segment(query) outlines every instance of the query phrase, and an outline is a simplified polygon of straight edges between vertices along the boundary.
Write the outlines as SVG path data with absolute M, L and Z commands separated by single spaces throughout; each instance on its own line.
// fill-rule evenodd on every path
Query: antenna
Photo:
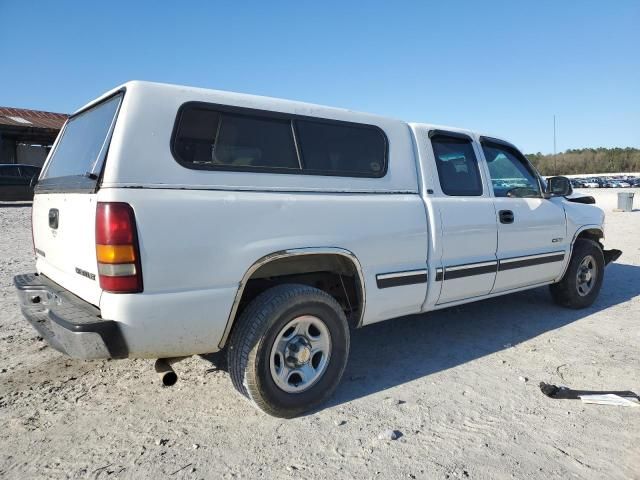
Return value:
M 557 166 L 557 162 L 556 141 L 556 116 L 554 113 L 553 118 L 553 141 L 554 161 L 554 175 L 558 174 Z

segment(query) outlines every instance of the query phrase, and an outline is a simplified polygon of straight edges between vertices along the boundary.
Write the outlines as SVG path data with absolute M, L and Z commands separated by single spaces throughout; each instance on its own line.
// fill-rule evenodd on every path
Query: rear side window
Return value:
M 180 122 L 179 133 L 175 143 L 175 150 L 183 162 L 202 168 L 213 167 L 246 167 L 258 169 L 300 169 L 291 126 L 289 121 L 285 120 L 217 112 L 203 109 L 188 109 L 183 112 Z
M 99 173 L 108 142 L 108 136 L 122 97 L 121 93 L 91 108 L 84 112 L 70 118 L 64 128 L 62 136 L 57 145 L 42 179 L 76 176 L 83 176 L 89 173 Z
M 380 176 L 384 167 L 386 147 L 384 135 L 379 130 L 372 128 L 340 125 L 303 120 L 296 123 L 304 168 L 311 171 L 324 172 L 331 172 L 337 175 L 351 175 Z
M 300 167 L 299 165 L 290 124 L 286 121 L 274 119 L 227 114 L 223 114 L 213 149 L 213 162 L 223 165 L 236 166 L 295 169 Z
M 451 137 L 444 135 L 436 135 L 431 138 L 440 184 L 443 192 L 450 196 L 481 196 L 483 192 L 481 177 L 479 171 L 477 158 L 470 139 Z
M 386 138 L 381 130 L 372 126 L 326 120 L 318 121 L 292 115 L 202 104 L 186 104 L 180 109 L 172 143 L 173 153 L 179 163 L 188 168 L 326 175 L 382 177 L 386 170 Z

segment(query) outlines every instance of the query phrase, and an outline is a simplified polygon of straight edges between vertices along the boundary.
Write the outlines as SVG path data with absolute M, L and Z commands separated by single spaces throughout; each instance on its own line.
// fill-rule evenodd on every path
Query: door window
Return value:
M 483 142 L 482 147 L 488 166 L 495 196 L 498 197 L 509 197 L 522 198 L 541 197 L 541 193 L 539 183 L 537 177 L 527 162 L 518 152 L 508 148 L 493 144 Z
M 470 139 L 451 137 L 444 135 L 435 135 L 431 138 L 440 184 L 443 192 L 449 196 L 481 196 L 483 192 L 482 183 L 479 171 L 477 158 Z

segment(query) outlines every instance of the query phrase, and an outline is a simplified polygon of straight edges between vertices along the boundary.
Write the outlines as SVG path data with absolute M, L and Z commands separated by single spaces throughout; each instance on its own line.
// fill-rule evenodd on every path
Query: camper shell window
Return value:
M 178 113 L 171 144 L 173 155 L 180 164 L 190 169 L 221 170 L 379 178 L 385 175 L 387 167 L 387 139 L 383 131 L 376 126 L 234 107 L 190 102 L 182 106 Z

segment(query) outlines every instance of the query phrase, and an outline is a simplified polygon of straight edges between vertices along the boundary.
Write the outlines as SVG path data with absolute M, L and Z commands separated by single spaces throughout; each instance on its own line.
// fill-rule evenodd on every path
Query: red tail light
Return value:
M 115 293 L 137 293 L 143 291 L 141 266 L 134 211 L 129 204 L 117 202 L 99 202 L 97 205 L 95 238 L 100 286 L 103 290 Z

